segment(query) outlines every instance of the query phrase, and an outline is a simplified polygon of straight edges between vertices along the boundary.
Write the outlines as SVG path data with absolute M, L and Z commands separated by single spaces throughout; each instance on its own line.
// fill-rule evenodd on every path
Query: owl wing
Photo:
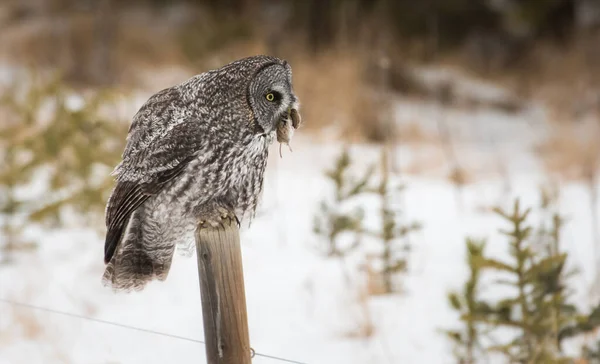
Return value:
M 149 198 L 161 191 L 165 184 L 172 180 L 179 175 L 194 157 L 190 157 L 177 165 L 177 166 L 156 175 L 154 181 L 141 183 L 132 181 L 127 181 L 117 182 L 110 199 L 107 209 L 107 234 L 105 242 L 105 264 L 110 261 L 114 253 L 128 223 L 131 214 Z
M 161 191 L 167 183 L 175 179 L 196 156 L 200 150 L 201 145 L 198 131 L 192 126 L 198 122 L 194 120 L 185 120 L 169 110 L 177 110 L 179 107 L 169 108 L 164 105 L 172 105 L 178 101 L 178 94 L 167 89 L 149 99 L 134 118 L 128 137 L 128 141 L 123 156 L 123 160 L 115 170 L 117 177 L 117 183 L 108 201 L 106 209 L 106 219 L 107 233 L 105 243 L 105 263 L 109 262 L 114 254 L 129 221 L 131 214 L 149 198 Z

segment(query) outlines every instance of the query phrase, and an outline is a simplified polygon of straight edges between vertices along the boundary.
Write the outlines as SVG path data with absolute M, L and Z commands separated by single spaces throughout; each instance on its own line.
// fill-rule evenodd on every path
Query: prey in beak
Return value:
M 286 117 L 282 118 L 278 124 L 276 130 L 277 136 L 277 140 L 280 144 L 279 152 L 281 158 L 282 156 L 281 148 L 282 144 L 286 144 L 291 152 L 292 150 L 290 144 L 289 144 L 291 140 L 295 130 L 300 126 L 301 122 L 301 117 L 296 107 L 292 107 L 288 109 Z

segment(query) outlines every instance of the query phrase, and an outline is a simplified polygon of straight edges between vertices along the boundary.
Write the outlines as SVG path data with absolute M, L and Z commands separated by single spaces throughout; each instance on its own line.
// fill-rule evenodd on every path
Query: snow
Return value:
M 458 154 L 468 168 L 484 170 L 499 157 L 508 165 L 507 180 L 497 174 L 484 174 L 457 191 L 443 171 L 419 175 L 401 174 L 400 179 L 406 187 L 401 203 L 406 219 L 420 221 L 424 227 L 412 240 L 409 272 L 404 279 L 405 294 L 368 297 L 367 308 L 374 326 L 374 334 L 368 338 L 352 336 L 365 320 L 364 306 L 358 300 L 361 278 L 355 266 L 360 261 L 358 252 L 346 261 L 323 257 L 319 252 L 319 240 L 312 232 L 312 222 L 320 201 L 330 188 L 322 170 L 330 168 L 341 144 L 317 142 L 299 131 L 292 143 L 294 153 L 284 150 L 283 159 L 279 159 L 278 145 L 273 146 L 261 208 L 251 226 L 243 226 L 242 243 L 251 344 L 257 352 L 307 363 L 452 363 L 451 347 L 439 330 L 458 326 L 458 317 L 449 308 L 446 297 L 449 290 L 460 288 L 467 274 L 464 258 L 465 236 L 489 237 L 488 251 L 499 258 L 506 255 L 506 245 L 495 232 L 503 226 L 501 220 L 482 211 L 483 207 L 499 204 L 509 208 L 513 197 L 520 196 L 523 206 L 538 205 L 539 185 L 547 181 L 530 147 L 545 136 L 528 121 L 543 122 L 538 109 L 531 114 L 508 116 L 497 112 L 436 110 L 431 104 L 412 101 L 398 103 L 397 116 L 399 124 L 416 121 L 435 132 L 436 119 L 443 114 L 451 128 Z M 176 257 L 167 281 L 151 283 L 142 293 L 116 294 L 101 285 L 103 238 L 90 230 L 81 228 L 46 230 L 33 227 L 25 233 L 40 244 L 37 253 L 21 253 L 14 264 L 0 267 L 0 298 L 12 300 L 175 335 L 202 340 L 203 334 L 198 278 L 195 258 Z M 204 363 L 204 348 L 201 344 L 13 306 L 0 302 L 0 364 L 71 363 Z M 570 263 L 583 271 L 577 283 L 579 297 L 583 300 L 593 276 L 591 220 L 588 189 L 584 184 L 572 182 L 561 185 L 560 208 L 570 219 L 564 230 L 564 247 L 570 254 Z M 358 170 L 378 160 L 378 146 L 356 145 L 351 150 Z M 402 169 L 421 151 L 403 145 L 396 150 Z M 273 359 L 256 356 L 253 363 L 278 363 Z
M 441 67 L 438 65 L 431 67 L 422 66 L 414 68 L 414 75 L 420 79 L 426 86 L 433 90 L 439 89 L 442 84 L 452 84 L 455 92 L 457 96 L 468 97 L 474 97 L 483 101 L 496 101 L 511 98 L 512 94 L 506 90 L 492 83 L 477 79 L 468 74 L 463 71 L 459 71 L 450 67 Z

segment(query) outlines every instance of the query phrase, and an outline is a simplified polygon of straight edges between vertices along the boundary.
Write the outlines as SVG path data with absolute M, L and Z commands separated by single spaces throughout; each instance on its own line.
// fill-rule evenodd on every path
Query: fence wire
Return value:
M 65 316 L 68 317 L 121 328 L 170 338 L 185 341 L 206 345 L 204 341 L 192 338 L 157 331 L 123 324 L 119 323 L 81 315 L 49 308 L 34 305 L 0 298 L 0 303 L 11 305 L 17 307 L 40 311 L 52 314 Z M 253 351 L 253 356 L 261 357 L 274 360 L 295 364 L 308 364 L 306 363 L 292 360 L 271 355 L 264 354 Z

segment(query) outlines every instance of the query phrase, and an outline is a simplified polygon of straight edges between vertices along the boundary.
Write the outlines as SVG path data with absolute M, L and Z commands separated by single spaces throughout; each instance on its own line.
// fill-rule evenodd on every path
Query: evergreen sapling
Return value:
M 351 165 L 351 161 L 348 149 L 346 147 L 336 160 L 334 168 L 325 172 L 325 176 L 334 184 L 334 198 L 331 203 L 324 199 L 320 205 L 320 213 L 314 218 L 313 231 L 326 242 L 325 255 L 331 257 L 341 257 L 353 250 L 359 245 L 363 228 L 364 210 L 360 207 L 348 208 L 349 203 L 357 196 L 367 192 L 370 179 L 374 168 L 370 167 L 360 178 L 352 177 L 348 172 Z M 346 233 L 350 234 L 354 237 L 352 245 L 340 246 L 340 237 Z
M 507 237 L 510 258 L 506 261 L 487 256 L 484 251 L 485 244 L 467 240 L 468 262 L 471 274 L 462 291 L 449 294 L 450 305 L 459 313 L 464 328 L 445 332 L 455 345 L 455 355 L 458 363 L 475 363 L 483 355 L 494 354 L 504 357 L 507 362 L 516 363 L 570 363 L 574 360 L 563 352 L 562 343 L 565 339 L 575 337 L 593 330 L 600 325 L 600 311 L 597 307 L 589 313 L 583 313 L 570 300 L 572 294 L 568 279 L 574 274 L 566 269 L 567 253 L 562 252 L 560 231 L 564 221 L 557 212 L 552 214 L 549 223 L 543 223 L 537 232 L 527 222 L 531 209 L 522 210 L 517 199 L 511 212 L 497 208 L 493 211 L 510 224 L 511 228 L 500 232 Z M 487 285 L 487 289 L 502 286 L 509 286 L 509 292 L 503 297 L 493 300 L 481 298 L 481 277 L 484 273 L 503 277 Z M 499 340 L 500 330 L 504 335 Z M 547 204 L 541 209 L 549 209 Z M 515 333 L 508 337 L 507 332 Z
M 0 154 L 5 162 L 0 167 L 0 214 L 2 218 L 2 251 L 6 254 L 15 249 L 34 246 L 20 241 L 20 235 L 25 225 L 33 223 L 48 223 L 54 226 L 64 223 L 60 214 L 64 207 L 68 207 L 93 221 L 103 221 L 100 215 L 104 213 L 104 205 L 111 186 L 110 170 L 119 160 L 127 124 L 106 116 L 102 109 L 112 101 L 112 94 L 107 91 L 96 91 L 88 97 L 81 97 L 76 108 L 72 104 L 77 94 L 58 78 L 41 80 L 33 76 L 28 82 L 21 82 L 1 94 L 0 105 L 3 121 L 0 127 Z M 16 193 L 18 189 L 37 181 L 44 181 L 43 193 Z

